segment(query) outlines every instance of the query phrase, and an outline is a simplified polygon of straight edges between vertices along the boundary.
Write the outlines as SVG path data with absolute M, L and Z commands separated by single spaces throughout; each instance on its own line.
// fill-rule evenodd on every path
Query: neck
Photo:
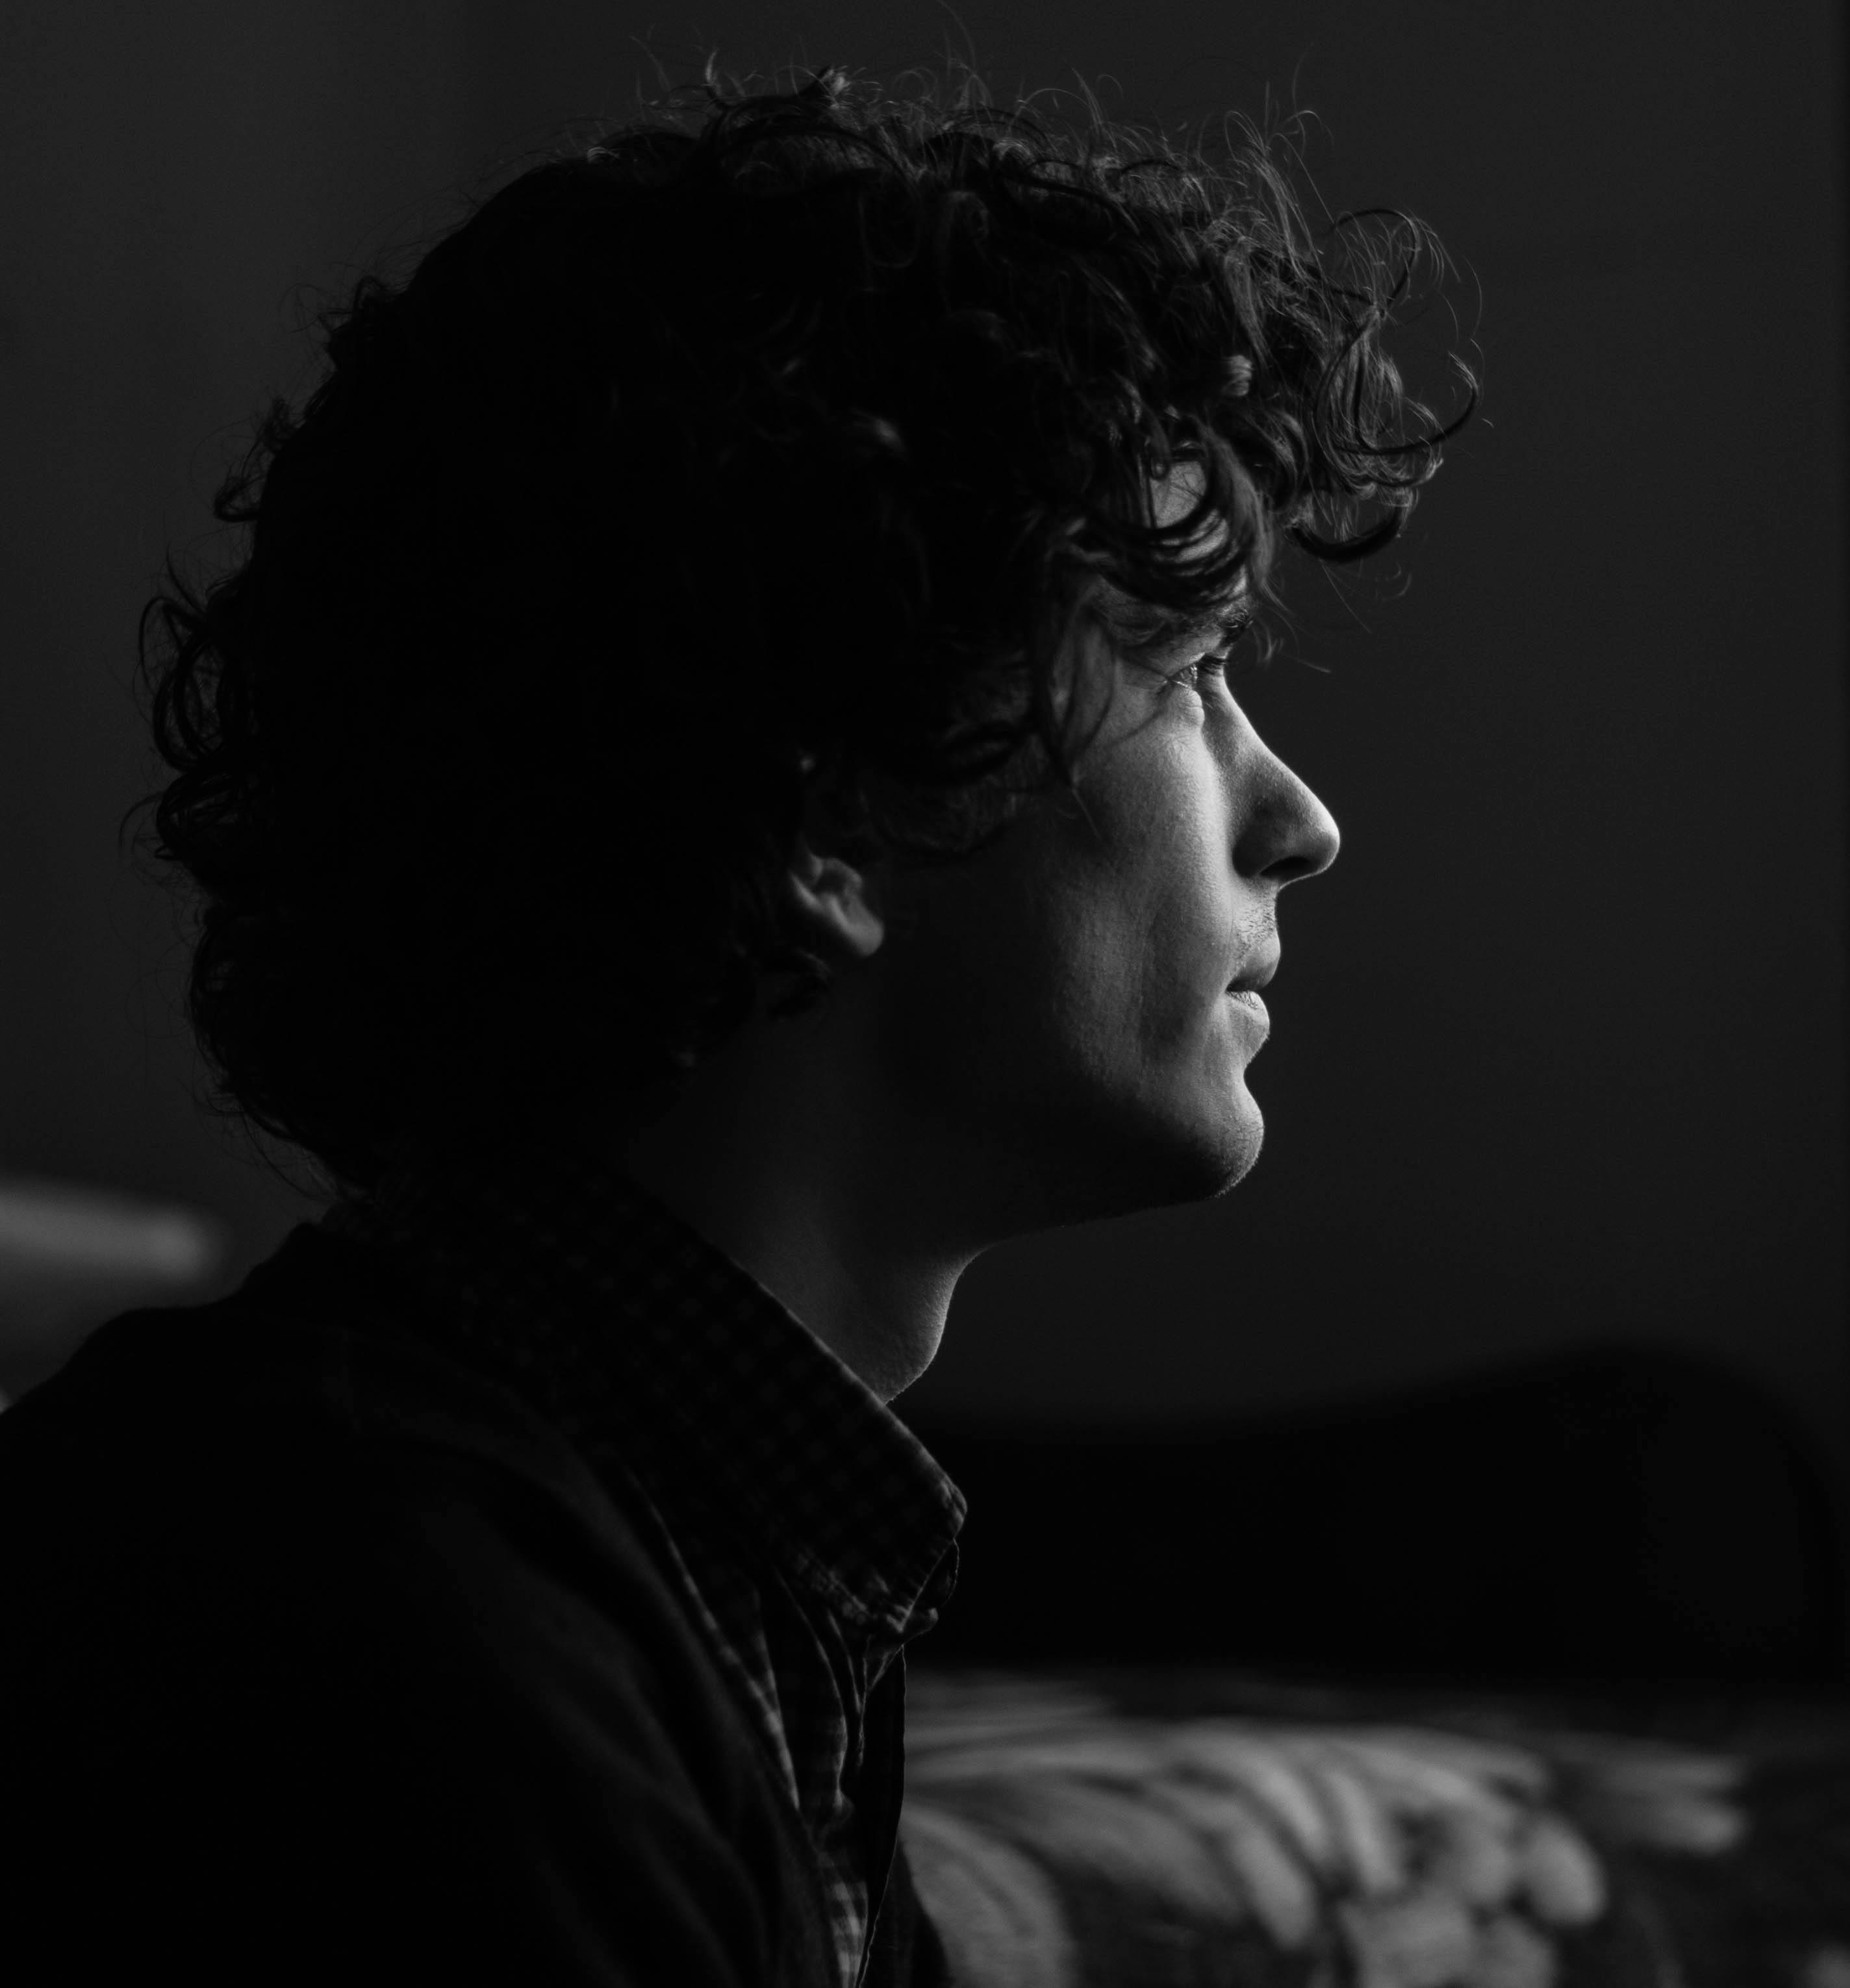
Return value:
M 881 1111 L 838 1009 L 770 1022 L 759 1018 L 696 1071 L 673 1105 L 625 1142 L 622 1158 L 629 1175 L 756 1279 L 887 1402 L 918 1378 L 936 1354 L 958 1279 L 979 1249 L 954 1240 L 955 1222 L 942 1203 L 943 1170 L 923 1165 L 917 1148 Z

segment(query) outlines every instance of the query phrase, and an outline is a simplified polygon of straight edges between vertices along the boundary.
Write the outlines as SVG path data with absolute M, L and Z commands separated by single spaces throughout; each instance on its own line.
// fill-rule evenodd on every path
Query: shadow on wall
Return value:
M 1754 1384 L 1705 1361 L 1642 1348 L 1594 1351 L 1515 1365 L 1463 1382 L 1290 1415 L 1249 1415 L 1173 1430 L 979 1427 L 916 1418 L 912 1426 L 969 1499 L 957 1593 L 919 1652 L 932 1663 L 1193 1663 L 1421 1682 L 1828 1688 L 1850 1680 L 1845 1620 L 1845 1531 L 1831 1481 L 1790 1417 Z

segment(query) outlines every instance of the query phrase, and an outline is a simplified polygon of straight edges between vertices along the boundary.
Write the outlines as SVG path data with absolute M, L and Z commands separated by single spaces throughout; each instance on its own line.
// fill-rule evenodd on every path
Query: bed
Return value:
M 962 1988 L 1850 1988 L 1850 1699 L 1841 1695 L 1541 1696 L 1297 1684 L 1196 1668 L 1012 1671 L 933 1668 L 921 1662 L 908 1679 L 908 1790 L 902 1829 L 920 1895 L 940 1930 Z

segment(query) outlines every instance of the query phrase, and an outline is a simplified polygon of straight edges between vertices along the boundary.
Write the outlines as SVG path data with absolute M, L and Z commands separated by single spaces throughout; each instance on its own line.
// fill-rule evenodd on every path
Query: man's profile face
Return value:
M 1194 666 L 1223 645 L 1211 632 L 1160 651 L 1134 652 L 1094 624 L 1074 660 L 1114 690 L 1109 718 L 1079 763 L 1078 793 L 1038 800 L 996 847 L 966 865 L 911 880 L 888 938 L 892 969 L 880 1008 L 887 1067 L 899 1073 L 909 1109 L 1013 1185 L 1023 1227 L 1097 1218 L 1219 1194 L 1243 1177 L 1258 1155 L 1263 1124 L 1246 1077 L 1269 1029 L 1263 1005 L 1229 993 L 1236 980 L 1268 975 L 1278 958 L 1275 901 L 1285 883 L 1328 867 L 1340 841 L 1334 822 L 1314 794 L 1263 744 L 1219 674 Z

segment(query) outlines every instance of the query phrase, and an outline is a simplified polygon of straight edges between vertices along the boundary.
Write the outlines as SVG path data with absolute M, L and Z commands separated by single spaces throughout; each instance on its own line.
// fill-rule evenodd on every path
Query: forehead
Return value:
M 1199 500 L 1206 479 L 1199 464 L 1185 461 L 1174 466 L 1165 476 L 1152 480 L 1151 492 L 1155 519 L 1158 525 L 1166 526 L 1178 522 Z M 1216 519 L 1210 522 L 1224 533 L 1224 523 Z M 1213 534 L 1212 529 L 1204 539 L 1211 539 Z

